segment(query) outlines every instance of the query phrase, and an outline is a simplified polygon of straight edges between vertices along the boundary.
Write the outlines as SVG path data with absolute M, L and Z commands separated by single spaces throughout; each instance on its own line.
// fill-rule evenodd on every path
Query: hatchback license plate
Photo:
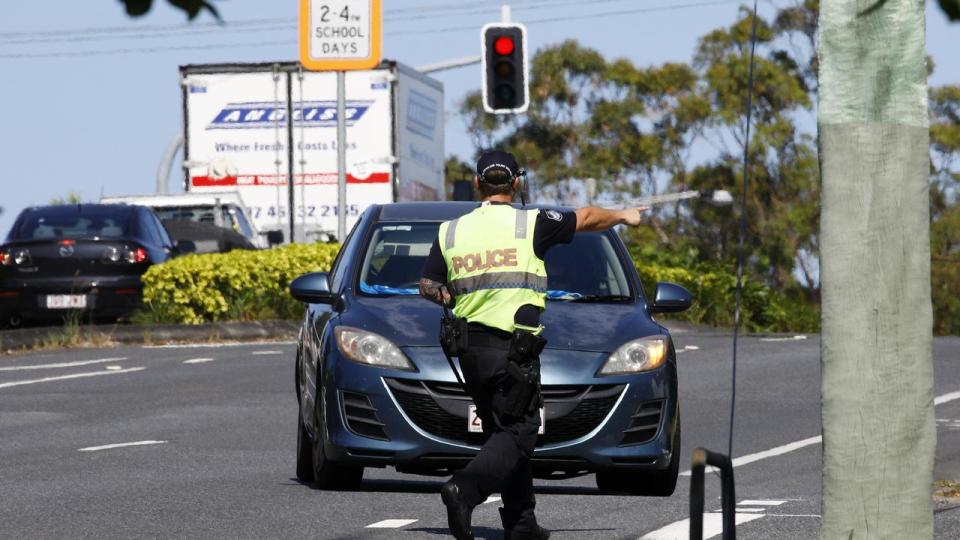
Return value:
M 46 300 L 46 307 L 49 309 L 69 309 L 86 308 L 86 295 L 47 295 Z
M 476 407 L 473 403 L 468 406 L 468 432 L 475 433 L 482 433 L 482 421 L 476 411 Z M 545 417 L 544 408 L 540 407 L 540 425 L 538 429 L 538 434 L 542 436 L 545 432 Z

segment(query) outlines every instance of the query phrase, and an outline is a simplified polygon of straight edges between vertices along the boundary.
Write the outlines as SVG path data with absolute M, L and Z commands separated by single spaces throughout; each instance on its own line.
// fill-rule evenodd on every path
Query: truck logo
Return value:
M 415 91 L 411 90 L 408 99 L 406 113 L 406 128 L 411 132 L 432 141 L 434 138 L 434 131 L 436 124 L 438 106 L 436 100 L 431 97 Z
M 285 102 L 243 102 L 241 103 L 229 103 L 216 115 L 206 129 L 239 129 L 272 128 L 286 123 L 287 109 Z M 305 101 L 293 103 L 293 126 L 298 127 L 335 127 L 337 122 L 337 107 L 335 101 Z M 355 101 L 347 100 L 345 111 L 346 126 L 352 126 L 362 117 L 374 102 L 370 101 Z

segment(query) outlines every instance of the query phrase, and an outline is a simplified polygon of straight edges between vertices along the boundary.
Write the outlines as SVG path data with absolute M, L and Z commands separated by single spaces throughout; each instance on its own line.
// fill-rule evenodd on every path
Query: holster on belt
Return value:
M 540 370 L 539 355 L 547 343 L 545 339 L 528 331 L 522 330 L 515 330 L 511 341 L 506 371 L 508 376 L 504 394 L 504 414 L 516 417 L 522 417 L 541 406 L 540 387 Z

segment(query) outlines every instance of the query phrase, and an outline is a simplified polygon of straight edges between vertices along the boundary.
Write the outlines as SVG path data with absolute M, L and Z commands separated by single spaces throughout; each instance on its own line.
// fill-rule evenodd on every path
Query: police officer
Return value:
M 547 539 L 551 533 L 537 524 L 530 462 L 540 426 L 539 353 L 545 344 L 538 316 L 545 307 L 547 280 L 544 257 L 550 247 L 571 242 L 576 232 L 605 230 L 619 224 L 638 226 L 644 207 L 617 211 L 588 207 L 571 212 L 517 209 L 510 205 L 520 186 L 521 171 L 513 155 L 500 151 L 489 151 L 479 157 L 474 183 L 483 201 L 479 207 L 461 218 L 443 223 L 427 259 L 420 282 L 420 294 L 431 301 L 453 307 L 454 315 L 467 322 L 467 348 L 458 355 L 467 391 L 475 403 L 487 439 L 474 459 L 441 488 L 441 498 L 447 509 L 449 529 L 458 540 L 474 539 L 471 528 L 472 509 L 499 490 L 504 506 L 500 511 L 506 539 Z

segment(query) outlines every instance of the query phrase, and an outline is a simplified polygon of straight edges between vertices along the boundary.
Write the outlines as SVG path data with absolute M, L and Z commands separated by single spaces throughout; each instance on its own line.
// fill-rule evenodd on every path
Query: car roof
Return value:
M 426 201 L 422 202 L 413 202 L 395 203 L 380 205 L 379 221 L 445 221 L 458 218 L 478 207 L 480 202 L 448 201 Z M 531 209 L 552 209 L 562 211 L 571 211 L 573 208 L 550 205 L 529 204 L 524 208 Z M 510 205 L 517 209 L 522 207 L 519 203 Z
M 101 198 L 101 202 L 108 203 L 121 203 L 141 205 L 153 207 L 178 207 L 208 205 L 213 206 L 218 198 L 221 204 L 234 204 L 242 206 L 242 200 L 237 192 L 228 192 L 214 193 L 190 193 L 166 195 L 141 195 L 119 196 L 109 196 Z
M 73 204 L 36 205 L 24 209 L 24 211 L 42 211 L 49 214 L 69 215 L 77 212 L 103 210 L 118 209 L 133 210 L 131 206 L 123 204 L 80 203 Z

